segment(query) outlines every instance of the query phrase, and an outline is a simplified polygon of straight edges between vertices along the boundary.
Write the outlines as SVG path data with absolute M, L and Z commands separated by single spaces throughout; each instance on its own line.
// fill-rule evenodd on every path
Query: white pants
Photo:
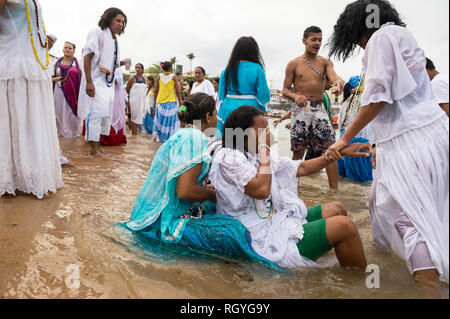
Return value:
M 109 116 L 104 118 L 99 118 L 86 120 L 86 137 L 85 137 L 87 141 L 100 142 L 100 135 L 104 135 L 108 136 L 110 133 L 111 124 L 112 120 Z

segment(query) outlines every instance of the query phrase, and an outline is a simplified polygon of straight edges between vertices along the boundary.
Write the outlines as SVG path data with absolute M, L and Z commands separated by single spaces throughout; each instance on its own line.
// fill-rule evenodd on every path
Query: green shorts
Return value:
M 315 261 L 325 254 L 325 253 L 329 252 L 332 248 L 328 241 L 326 234 L 326 220 L 322 218 L 322 206 L 320 205 L 308 209 L 307 220 L 309 222 L 303 225 L 304 233 L 303 239 L 297 243 L 297 246 L 301 255 L 313 261 Z

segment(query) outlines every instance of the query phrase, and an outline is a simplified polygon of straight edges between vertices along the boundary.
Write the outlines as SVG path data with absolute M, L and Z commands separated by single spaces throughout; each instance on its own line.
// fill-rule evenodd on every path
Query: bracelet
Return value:
M 258 150 L 261 148 L 266 148 L 270 153 L 270 147 L 266 144 L 259 144 L 258 146 Z
M 343 140 L 348 144 L 350 144 L 350 141 L 346 138 L 343 136 L 340 138 Z

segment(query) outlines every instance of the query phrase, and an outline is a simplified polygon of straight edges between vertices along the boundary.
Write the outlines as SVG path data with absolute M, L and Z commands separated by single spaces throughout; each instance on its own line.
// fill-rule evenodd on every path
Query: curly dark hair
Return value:
M 180 121 L 186 124 L 193 124 L 194 120 L 200 120 L 205 119 L 207 114 L 212 115 L 216 109 L 215 106 L 215 100 L 210 96 L 204 93 L 196 93 L 189 96 L 184 100 L 183 105 L 188 110 L 184 111 L 180 110 L 178 114 Z
M 232 129 L 233 131 L 237 129 L 241 129 L 245 132 L 246 130 L 254 125 L 254 118 L 260 115 L 264 116 L 264 113 L 258 109 L 252 106 L 244 105 L 233 111 L 229 116 L 225 122 L 222 134 L 222 147 L 228 147 L 231 145 L 226 145 L 226 129 Z M 237 136 L 234 135 L 233 138 L 232 148 L 237 150 L 238 146 Z M 243 152 L 245 150 L 238 149 Z M 244 137 L 247 138 L 247 136 Z
M 259 47 L 256 41 L 253 37 L 240 37 L 236 43 L 232 51 L 225 73 L 225 89 L 227 94 L 231 88 L 232 83 L 239 93 L 238 73 L 238 69 L 240 60 L 244 60 L 249 61 L 256 63 L 260 65 L 264 68 L 264 62 L 260 52 Z
M 123 34 L 125 30 L 127 23 L 127 17 L 123 12 L 122 10 L 114 7 L 111 7 L 105 11 L 101 17 L 99 22 L 98 25 L 102 30 L 104 30 L 110 26 L 111 22 L 116 16 L 120 14 L 124 17 L 124 24 L 122 29 L 119 33 L 119 35 Z
M 392 22 L 396 25 L 406 27 L 406 25 L 401 19 L 399 14 L 390 2 L 383 0 L 358 0 L 346 6 L 344 11 L 340 16 L 334 28 L 334 31 L 329 41 L 326 46 L 330 47 L 329 56 L 330 58 L 334 56 L 339 60 L 346 61 L 353 53 L 357 47 L 357 44 L 366 36 L 368 40 L 384 23 Z M 366 11 L 369 5 L 374 5 L 379 8 L 380 20 L 379 19 L 380 25 L 377 27 L 367 27 L 367 20 L 369 13 Z

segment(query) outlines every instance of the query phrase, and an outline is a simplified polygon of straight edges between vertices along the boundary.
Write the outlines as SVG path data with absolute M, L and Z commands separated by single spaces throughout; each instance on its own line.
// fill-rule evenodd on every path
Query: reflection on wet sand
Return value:
M 114 224 L 129 220 L 131 209 L 146 177 L 158 144 L 154 143 L 149 135 L 142 134 L 134 137 L 129 137 L 128 145 L 117 147 L 104 147 L 104 157 L 100 159 L 90 157 L 88 145 L 80 138 L 73 140 L 61 139 L 61 148 L 72 165 L 63 168 L 64 188 L 42 200 L 23 194 L 1 197 L 0 202 L 0 244 L 1 264 L 0 297 L 10 298 L 423 298 L 422 290 L 415 283 L 404 262 L 393 254 L 377 247 L 372 243 L 368 203 L 370 185 L 357 184 L 341 178 L 339 192 L 330 192 L 325 172 L 300 180 L 301 197 L 308 206 L 336 200 L 343 202 L 349 211 L 349 216 L 359 228 L 369 264 L 378 264 L 381 272 L 380 289 L 367 289 L 366 284 L 366 274 L 341 269 L 332 251 L 319 261 L 324 269 L 297 270 L 288 274 L 274 273 L 243 261 L 229 261 L 218 258 L 207 258 L 200 255 L 193 257 L 176 250 L 165 251 L 166 247 L 160 245 L 148 252 L 135 245 L 130 245 L 126 235 L 117 230 Z M 280 154 L 288 156 L 289 132 L 280 132 Z M 442 285 L 442 296 L 448 298 L 448 285 Z M 78 280 L 79 286 L 73 285 Z

